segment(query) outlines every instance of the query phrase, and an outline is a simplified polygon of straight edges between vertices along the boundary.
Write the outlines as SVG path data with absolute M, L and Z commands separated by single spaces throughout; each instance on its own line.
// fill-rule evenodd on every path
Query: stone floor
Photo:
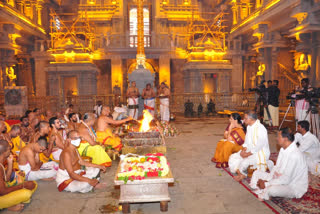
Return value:
M 222 137 L 223 132 L 227 124 L 227 118 L 208 118 L 194 119 L 176 118 L 175 125 L 181 132 L 180 136 L 167 139 L 167 157 L 171 167 L 175 180 L 174 186 L 169 187 L 171 199 L 167 213 L 178 214 L 184 213 L 189 214 L 232 213 L 272 213 L 268 207 L 258 200 L 238 183 L 233 180 L 227 173 L 220 169 L 216 169 L 214 165 L 210 160 L 215 150 L 216 144 Z M 114 188 L 113 181 L 118 162 L 116 160 L 110 169 L 102 177 L 102 181 L 109 184 L 105 190 L 99 190 L 92 193 L 82 194 L 58 192 L 54 181 L 50 182 L 40 181 L 38 189 L 34 195 L 31 204 L 27 205 L 23 213 L 44 213 L 49 214 L 54 213 L 63 214 L 84 213 L 88 214 L 101 213 L 112 213 L 112 207 L 118 207 L 119 189 Z M 137 204 L 131 205 L 131 213 L 136 214 L 145 214 L 160 213 L 160 207 L 159 203 L 150 203 L 148 204 Z M 275 134 L 270 134 L 269 139 L 271 151 L 276 151 L 276 147 Z M 12 213 L 7 211 L 2 211 L 3 214 Z

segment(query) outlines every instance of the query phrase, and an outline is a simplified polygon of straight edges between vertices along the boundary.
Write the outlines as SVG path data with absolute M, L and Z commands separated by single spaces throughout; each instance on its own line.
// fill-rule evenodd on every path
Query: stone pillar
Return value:
M 47 75 L 45 69 L 48 64 L 48 62 L 46 59 L 40 58 L 35 58 L 35 94 L 40 97 L 47 96 L 47 79 Z M 59 84 L 56 82 L 54 83 L 48 85 L 58 84 L 57 85 L 57 86 L 59 90 Z M 56 79 L 52 79 L 52 76 L 51 79 L 52 80 L 48 80 L 49 81 L 57 81 Z M 58 89 L 56 96 L 57 95 L 59 95 L 59 91 Z M 55 90 L 53 89 L 52 89 L 51 92 Z M 54 91 L 53 93 L 55 93 Z M 52 93 L 51 95 L 53 95 Z
M 312 56 L 311 63 L 311 67 L 309 76 L 310 82 L 313 87 L 320 87 L 320 33 L 318 32 L 314 32 L 312 35 L 312 45 L 311 52 Z
M 111 78 L 112 90 L 117 84 L 121 89 L 121 94 L 123 94 L 123 75 L 122 64 L 122 60 L 120 56 L 113 56 L 111 59 Z
M 232 92 L 241 92 L 243 87 L 242 88 L 243 72 L 242 59 L 242 55 L 238 54 L 237 54 L 232 57 L 232 63 L 233 67 L 231 76 L 231 80 Z M 225 84 L 223 83 L 222 83 L 223 85 Z M 222 81 L 224 81 L 223 79 Z M 230 92 L 229 90 L 228 92 Z
M 38 1 L 37 6 L 37 23 L 38 25 L 42 25 L 42 4 L 43 2 L 42 1 Z
M 16 0 L 17 8 L 17 10 L 23 14 L 24 12 L 24 0 Z
M 166 82 L 166 83 L 171 89 L 170 80 L 170 56 L 168 55 L 160 55 L 159 60 L 159 82 Z

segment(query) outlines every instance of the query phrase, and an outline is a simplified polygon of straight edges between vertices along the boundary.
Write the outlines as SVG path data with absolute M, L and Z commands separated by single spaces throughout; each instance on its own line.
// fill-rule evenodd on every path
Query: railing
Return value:
M 201 103 L 203 107 L 203 112 L 207 111 L 207 105 L 211 98 L 215 105 L 216 111 L 231 110 L 242 111 L 254 108 L 256 101 L 256 95 L 252 92 L 246 92 L 242 93 L 190 93 L 172 94 L 170 98 L 170 112 L 183 113 L 185 109 L 184 104 L 190 100 L 194 105 L 194 111 L 197 111 L 199 104 Z M 128 99 L 125 96 L 116 98 L 112 93 L 107 95 L 78 96 L 68 96 L 65 101 L 60 97 L 55 96 L 37 97 L 28 97 L 28 109 L 32 110 L 35 108 L 40 108 L 44 110 L 50 110 L 54 112 L 59 112 L 65 109 L 71 102 L 74 106 L 74 110 L 82 114 L 86 112 L 93 112 L 94 107 L 98 101 L 102 101 L 103 105 L 107 105 L 114 107 L 115 103 L 126 104 Z M 285 99 L 286 93 L 281 91 L 280 102 L 280 107 L 288 107 L 288 100 Z M 0 95 L 0 109 L 3 109 L 4 97 Z M 157 109 L 159 109 L 159 101 L 157 98 Z

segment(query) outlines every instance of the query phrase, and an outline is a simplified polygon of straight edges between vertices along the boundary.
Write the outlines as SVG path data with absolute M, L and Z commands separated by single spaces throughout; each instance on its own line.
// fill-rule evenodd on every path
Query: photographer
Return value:
M 260 116 L 263 116 L 263 106 L 266 106 L 267 104 L 267 89 L 265 85 L 266 81 L 264 80 L 262 80 L 259 85 L 255 88 L 249 88 L 249 91 L 255 91 L 258 96 L 256 102 L 255 108 L 254 111 L 258 112 Z
M 267 87 L 269 88 L 267 90 L 268 94 L 268 105 L 267 105 L 269 110 L 272 121 L 272 123 L 275 128 L 279 126 L 279 99 L 280 91 L 278 87 L 279 81 L 277 80 L 273 80 L 273 84 Z M 268 118 L 266 110 L 265 111 L 265 120 L 268 120 Z M 269 84 L 269 81 L 268 82 Z
M 309 101 L 306 99 L 308 94 L 309 88 L 309 79 L 307 78 L 305 78 L 301 80 L 301 88 L 297 88 L 296 91 L 296 93 L 291 97 L 294 97 L 296 100 L 296 106 L 295 104 L 296 112 L 296 121 L 307 120 L 309 123 L 310 121 L 310 114 L 308 114 L 308 110 L 310 105 Z

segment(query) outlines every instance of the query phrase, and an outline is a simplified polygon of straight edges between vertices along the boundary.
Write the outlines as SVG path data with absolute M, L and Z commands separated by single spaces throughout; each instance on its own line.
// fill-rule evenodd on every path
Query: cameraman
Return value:
M 275 128 L 279 126 L 279 99 L 280 91 L 278 87 L 279 81 L 277 80 L 273 80 L 273 84 L 268 87 L 268 107 L 272 121 L 272 123 Z
M 307 120 L 310 124 L 310 114 L 308 114 L 308 111 L 310 104 L 306 98 L 309 90 L 309 79 L 307 78 L 305 78 L 301 80 L 301 88 L 296 89 L 296 93 L 291 97 L 294 97 L 296 100 L 296 106 L 295 104 L 296 112 L 296 118 L 295 116 L 296 121 Z

